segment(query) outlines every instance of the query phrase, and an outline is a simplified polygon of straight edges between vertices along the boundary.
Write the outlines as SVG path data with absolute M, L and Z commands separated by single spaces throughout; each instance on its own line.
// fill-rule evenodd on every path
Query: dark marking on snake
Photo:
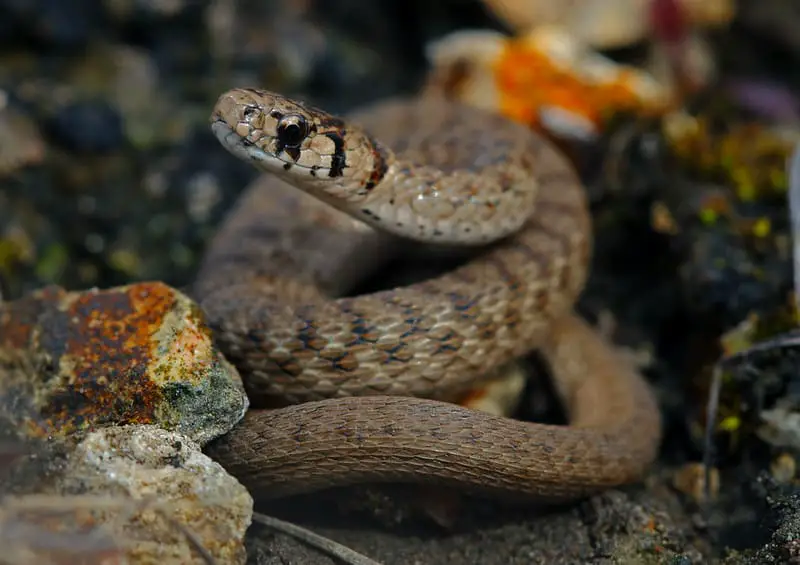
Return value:
M 283 149 L 295 162 L 300 158 L 301 152 L 299 148 L 300 147 L 285 147 L 281 149 Z
M 346 160 L 344 148 L 344 138 L 337 132 L 328 132 L 324 134 L 334 143 L 334 153 L 332 157 L 332 162 L 328 177 L 334 178 L 343 176 L 343 171 L 346 166 Z
M 361 209 L 362 213 L 366 216 L 370 217 L 374 219 L 374 221 L 380 221 L 381 217 L 376 214 L 368 209 Z
M 458 353 L 458 348 L 452 345 L 448 344 L 441 344 L 433 353 L 434 355 L 438 354 L 453 353 Z
M 338 117 L 327 114 L 317 109 L 314 113 L 319 115 L 317 121 L 319 125 L 323 130 L 328 129 L 340 130 L 342 135 L 344 135 L 347 126 L 344 120 Z M 334 132 L 325 132 L 329 134 Z
M 501 276 L 502 280 L 506 282 L 507 286 L 512 290 L 519 287 L 519 279 L 512 270 L 508 268 L 507 263 L 498 257 L 493 255 L 490 255 L 485 258 L 486 262 L 494 267 Z
M 369 136 L 367 136 L 370 142 L 372 148 L 373 164 L 372 169 L 364 187 L 367 191 L 371 191 L 384 177 L 388 169 L 387 154 L 386 149 L 376 140 Z
M 308 435 L 305 431 L 305 426 L 300 422 L 295 430 L 291 435 L 295 442 L 301 442 L 307 440 Z

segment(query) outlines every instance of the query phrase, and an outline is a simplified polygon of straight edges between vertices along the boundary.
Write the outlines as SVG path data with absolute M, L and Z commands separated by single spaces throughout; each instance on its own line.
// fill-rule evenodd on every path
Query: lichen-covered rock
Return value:
M 91 431 L 107 425 L 150 424 L 178 431 L 201 444 L 230 430 L 242 417 L 249 404 L 238 373 L 215 348 L 201 312 L 189 298 L 165 284 L 155 282 L 134 284 L 110 289 L 68 292 L 58 287 L 47 287 L 12 302 L 0 304 L 0 410 L 21 435 L 32 437 L 65 437 L 74 433 Z

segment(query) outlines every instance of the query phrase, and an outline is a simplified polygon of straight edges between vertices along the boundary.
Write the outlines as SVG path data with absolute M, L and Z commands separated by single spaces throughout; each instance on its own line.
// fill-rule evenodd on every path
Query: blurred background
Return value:
M 11 296 L 52 281 L 76 288 L 155 278 L 182 285 L 190 278 L 204 245 L 223 213 L 256 172 L 227 155 L 208 132 L 207 118 L 216 96 L 230 87 L 252 85 L 303 96 L 336 113 L 391 94 L 415 92 L 432 77 L 431 43 L 463 30 L 496 30 L 517 38 L 544 24 L 557 24 L 576 39 L 583 39 L 619 60 L 640 63 L 652 49 L 654 19 L 646 0 L 512 1 L 447 0 L 374 2 L 363 0 L 0 0 L 0 269 Z M 719 76 L 770 77 L 790 87 L 797 76 L 799 6 L 789 0 L 728 1 L 660 0 L 656 4 L 675 4 L 685 11 L 679 26 L 665 9 L 663 37 L 702 36 L 703 48 L 696 48 L 701 83 L 714 83 L 707 65 Z M 536 107 L 535 94 L 548 86 L 534 77 L 515 87 L 514 96 L 533 98 L 509 113 L 520 115 Z M 460 46 L 456 44 L 438 64 L 439 74 L 452 73 Z M 480 48 L 459 56 L 488 65 Z
M 800 3 L 792 0 L 151 0 L 0 0 L 0 279 L 6 300 L 53 282 L 73 290 L 157 279 L 182 288 L 192 279 L 206 245 L 226 211 L 258 173 L 226 152 L 210 133 L 207 120 L 217 96 L 231 87 L 254 86 L 304 98 L 330 111 L 343 113 L 386 96 L 436 91 L 463 102 L 502 113 L 551 138 L 569 155 L 585 180 L 592 202 L 596 243 L 592 278 L 578 308 L 630 349 L 659 390 L 667 424 L 663 462 L 676 468 L 702 457 L 709 386 L 717 360 L 796 327 L 786 164 L 800 133 L 797 92 L 800 81 Z M 772 367 L 769 380 L 748 372 L 728 380 L 715 421 L 715 461 L 744 486 L 722 492 L 718 546 L 753 548 L 769 540 L 777 526 L 764 515 L 763 475 L 793 491 L 795 440 L 790 440 L 796 368 Z M 701 497 L 694 467 L 672 482 L 690 499 Z M 781 410 L 763 418 L 769 399 L 782 398 Z

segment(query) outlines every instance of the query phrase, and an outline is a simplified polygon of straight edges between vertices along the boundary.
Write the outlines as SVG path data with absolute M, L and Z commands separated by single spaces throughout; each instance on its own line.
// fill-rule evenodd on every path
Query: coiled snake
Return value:
M 572 304 L 584 285 L 591 246 L 590 219 L 582 185 L 567 160 L 548 143 L 526 127 L 496 115 L 431 96 L 388 100 L 342 119 L 281 95 L 254 89 L 235 89 L 220 96 L 210 121 L 213 132 L 230 152 L 267 173 L 239 201 L 211 244 L 193 289 L 225 354 L 239 367 L 250 393 L 281 407 L 251 410 L 233 431 L 212 443 L 207 451 L 246 485 L 267 498 L 361 482 L 423 482 L 447 485 L 490 496 L 529 497 L 536 501 L 563 501 L 640 479 L 656 456 L 661 432 L 657 403 L 643 378 L 591 328 L 572 313 Z M 452 404 L 501 364 L 538 348 L 549 362 L 570 419 L 570 426 L 543 425 L 490 415 Z M 457 268 L 415 284 L 354 296 L 341 295 L 401 239 L 452 247 L 480 246 L 480 252 Z

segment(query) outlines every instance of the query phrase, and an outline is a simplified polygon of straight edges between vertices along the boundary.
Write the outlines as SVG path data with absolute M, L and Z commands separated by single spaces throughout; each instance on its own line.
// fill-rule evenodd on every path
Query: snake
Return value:
M 642 480 L 657 456 L 662 432 L 658 404 L 652 388 L 630 360 L 573 308 L 586 282 L 592 251 L 591 216 L 583 184 L 572 163 L 553 142 L 520 122 L 433 94 L 395 95 L 343 114 L 330 113 L 301 99 L 258 88 L 235 88 L 219 95 L 210 117 L 210 130 L 227 151 L 261 173 L 234 203 L 208 245 L 191 289 L 222 352 L 237 368 L 253 403 L 232 430 L 206 445 L 207 453 L 260 498 L 276 498 L 365 483 L 405 483 L 435 485 L 498 499 L 553 503 L 565 502 Z M 554 388 L 567 416 L 566 425 L 532 422 L 468 408 L 458 401 L 487 383 L 501 366 L 535 351 L 548 363 Z M 439 266 L 450 256 L 462 258 L 451 267 L 409 283 L 358 291 L 359 280 L 392 269 L 386 258 L 413 248 Z

